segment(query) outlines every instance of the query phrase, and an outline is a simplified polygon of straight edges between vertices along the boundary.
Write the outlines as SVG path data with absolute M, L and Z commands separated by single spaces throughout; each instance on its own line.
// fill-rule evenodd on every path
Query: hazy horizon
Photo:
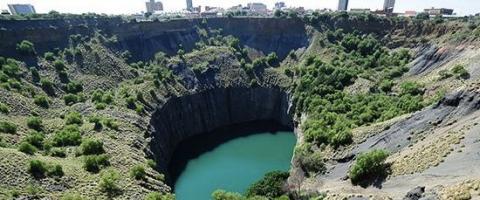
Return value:
M 92 12 L 110 14 L 131 14 L 140 13 L 145 10 L 145 0 L 58 0 L 0 0 L 0 9 L 7 9 L 7 4 L 20 3 L 28 3 L 34 5 L 38 13 L 45 13 L 54 10 L 64 13 L 74 13 L 78 14 Z M 472 15 L 480 12 L 480 1 L 476 0 L 424 0 L 420 1 L 416 0 L 396 0 L 395 12 L 402 12 L 409 10 L 423 11 L 424 8 L 437 7 L 453 8 L 458 15 Z M 211 6 L 227 8 L 240 4 L 245 5 L 250 2 L 258 2 L 265 3 L 270 10 L 275 3 L 281 0 L 193 0 L 194 6 Z M 308 9 L 321 9 L 325 8 L 329 9 L 336 10 L 338 2 L 337 0 L 316 0 L 316 3 L 311 0 L 284 0 L 288 7 L 297 7 L 302 6 Z M 350 0 L 349 8 L 361 8 L 380 9 L 383 5 L 383 0 Z M 178 11 L 186 8 L 186 0 L 162 0 L 165 11 Z

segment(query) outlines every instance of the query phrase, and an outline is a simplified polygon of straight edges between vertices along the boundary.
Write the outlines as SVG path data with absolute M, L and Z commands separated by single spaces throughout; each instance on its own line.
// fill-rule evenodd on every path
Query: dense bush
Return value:
M 55 63 L 54 61 L 53 65 L 55 69 L 55 70 L 60 71 L 64 71 L 66 67 L 65 63 L 63 61 L 59 60 L 55 60 Z
M 64 148 L 54 148 L 49 151 L 49 155 L 53 157 L 58 157 L 62 158 L 66 157 L 66 152 Z
M 383 178 L 388 172 L 387 165 L 385 161 L 388 156 L 388 153 L 382 150 L 373 150 L 373 151 L 359 155 L 354 165 L 350 168 L 349 175 L 350 180 L 354 184 L 365 184 L 375 180 L 379 178 Z
M 101 178 L 99 184 L 100 190 L 107 193 L 109 195 L 113 195 L 117 193 L 121 190 L 121 187 L 119 185 L 120 177 L 119 173 L 115 170 L 111 169 L 112 170 L 108 170 L 104 171 L 101 175 Z
M 284 193 L 282 189 L 289 175 L 288 172 L 275 171 L 267 173 L 261 180 L 260 180 L 251 185 L 247 190 L 246 194 L 251 197 L 254 196 L 264 196 L 269 198 L 273 198 L 281 196 Z
M 309 113 L 309 118 L 304 125 L 305 137 L 306 141 L 318 144 L 326 144 L 336 147 L 350 144 L 352 140 L 351 129 L 356 127 L 389 119 L 402 114 L 420 109 L 424 106 L 421 94 L 424 90 L 417 84 L 408 86 L 403 94 L 397 95 L 389 94 L 393 87 L 393 78 L 400 76 L 408 70 L 405 66 L 411 58 L 409 51 L 402 49 L 390 52 L 372 35 L 360 35 L 356 33 L 347 33 L 326 31 L 325 36 L 327 40 L 324 45 L 329 50 L 334 52 L 333 59 L 324 61 L 320 57 L 312 56 L 307 56 L 300 66 L 296 68 L 295 75 L 299 76 L 298 82 L 294 86 L 294 102 L 298 110 Z M 372 81 L 377 87 L 371 89 L 370 93 L 352 93 L 344 91 L 345 87 L 351 85 L 359 77 Z
M 23 142 L 19 145 L 18 150 L 21 152 L 26 153 L 24 154 L 34 155 L 37 150 L 37 148 L 29 143 L 25 142 Z
M 452 72 L 454 73 L 457 78 L 462 79 L 468 79 L 470 76 L 469 72 L 465 69 L 463 65 L 456 65 L 456 67 L 455 65 L 453 69 L 452 67 Z
M 83 118 L 81 114 L 77 112 L 74 111 L 69 113 L 65 116 L 65 124 L 68 125 L 74 124 L 81 125 L 83 124 Z
M 326 170 L 326 169 L 323 157 L 322 158 L 321 152 L 317 151 L 318 152 L 310 152 L 302 156 L 301 160 L 302 168 L 308 172 L 323 174 Z
M 25 40 L 24 40 L 17 44 L 16 50 L 21 54 L 24 55 L 35 55 L 35 51 L 34 44 L 29 41 Z
M 175 200 L 175 196 L 172 194 L 163 194 L 163 195 L 157 192 L 152 192 L 148 194 L 147 194 L 144 200 Z
M 47 165 L 43 162 L 39 160 L 31 160 L 29 163 L 28 172 L 34 176 L 36 178 L 40 178 L 44 177 L 46 172 L 47 172 Z
M 131 177 L 137 179 L 135 180 L 140 180 L 145 179 L 146 173 L 145 168 L 141 165 L 137 165 L 132 168 L 131 167 L 130 174 Z
M 50 165 L 47 173 L 48 176 L 53 176 L 62 177 L 64 174 L 63 169 L 61 165 L 52 165 L 51 167 Z
M 65 104 L 66 105 L 71 105 L 75 104 L 79 102 L 79 97 L 77 95 L 73 94 L 67 94 L 63 97 Z
M 80 148 L 82 152 L 83 155 L 96 155 L 103 154 L 105 151 L 103 147 L 103 142 L 101 141 L 90 139 L 86 139 L 84 140 L 83 140 L 80 146 Z
M 43 147 L 43 143 L 45 138 L 44 134 L 41 133 L 36 131 L 31 131 L 28 136 L 24 139 L 24 142 L 26 142 L 36 147 L 37 148 L 42 149 Z
M 55 59 L 55 54 L 51 52 L 47 52 L 43 54 L 45 55 L 44 56 L 45 60 L 50 61 L 54 61 Z
M 238 193 L 226 192 L 228 191 L 220 190 L 215 190 L 212 194 L 212 199 L 215 200 L 247 200 L 247 198 Z
M 67 93 L 76 94 L 83 91 L 83 87 L 81 83 L 77 82 L 72 82 L 68 83 L 66 87 L 66 91 Z
M 34 103 L 38 106 L 45 108 L 49 108 L 49 100 L 47 96 L 41 95 L 36 95 L 34 98 Z
M 45 92 L 46 93 L 51 96 L 55 95 L 54 85 L 53 82 L 50 81 L 46 79 L 41 79 L 40 83 L 42 88 Z
M 400 85 L 401 90 L 401 94 L 405 95 L 406 94 L 415 95 L 413 96 L 423 94 L 423 90 L 421 85 L 417 83 L 413 82 L 405 82 Z
M 97 115 L 92 115 L 94 116 L 90 116 L 88 120 L 90 123 L 94 123 L 94 129 L 97 130 L 101 130 L 103 128 L 102 119 L 101 117 Z
M 103 168 L 110 165 L 108 156 L 104 154 L 100 155 L 95 155 L 85 156 L 84 161 L 83 168 L 87 171 L 95 173 L 99 172 L 102 168 Z
M 79 129 L 77 125 L 68 125 L 61 130 L 55 133 L 55 134 L 52 139 L 52 145 L 59 147 L 60 146 L 75 146 L 80 144 L 81 142 L 81 135 Z
M 0 113 L 8 114 L 9 112 L 9 108 L 6 104 L 2 103 L 0 103 Z
M 27 126 L 32 129 L 37 131 L 41 131 L 43 127 L 43 123 L 41 118 L 37 117 L 29 117 L 27 120 Z
M 0 121 L 0 132 L 12 134 L 15 134 L 17 131 L 17 125 L 14 124 L 6 121 Z

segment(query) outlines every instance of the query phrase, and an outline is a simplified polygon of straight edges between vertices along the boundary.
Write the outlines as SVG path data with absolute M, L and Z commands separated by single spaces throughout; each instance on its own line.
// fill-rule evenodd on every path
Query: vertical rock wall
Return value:
M 152 139 L 150 145 L 150 149 L 158 164 L 159 171 L 167 172 L 168 164 L 177 145 L 182 141 L 192 136 L 213 131 L 215 129 L 230 125 L 261 120 L 273 120 L 285 126 L 293 127 L 292 117 L 290 113 L 290 98 L 287 93 L 278 88 L 220 88 L 186 96 L 173 98 L 155 112 L 153 114 L 150 122 Z

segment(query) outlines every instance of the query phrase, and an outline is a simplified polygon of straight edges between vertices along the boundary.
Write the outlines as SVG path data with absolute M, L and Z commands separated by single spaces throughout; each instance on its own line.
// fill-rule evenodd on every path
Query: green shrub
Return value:
M 257 196 L 264 196 L 269 198 L 273 198 L 281 196 L 284 193 L 282 189 L 289 175 L 289 173 L 287 172 L 275 171 L 267 173 L 261 180 L 260 180 L 251 185 L 247 190 L 246 194 L 250 197 Z
M 147 161 L 147 165 L 153 169 L 156 169 L 156 165 L 157 165 L 155 161 L 152 159 L 148 159 Z
M 388 167 L 385 163 L 386 158 L 388 157 L 388 152 L 381 150 L 373 150 L 373 151 L 359 155 L 354 165 L 350 168 L 349 175 L 350 180 L 354 184 L 365 184 L 375 180 L 384 176 L 388 173 L 387 167 Z
M 64 148 L 55 148 L 51 149 L 49 153 L 51 155 L 49 156 L 56 157 L 65 158 L 66 156 L 66 152 Z
M 268 65 L 272 66 L 273 67 L 277 66 L 279 63 L 279 59 L 275 52 L 270 53 L 267 57 L 267 61 Z
M 45 60 L 50 61 L 54 61 L 55 59 L 55 54 L 51 52 L 47 52 L 43 54 L 45 55 L 44 56 Z
M 125 99 L 127 107 L 127 108 L 131 109 L 135 109 L 136 108 L 136 104 L 135 101 L 136 103 L 136 98 L 134 97 L 129 97 Z
M 73 94 L 66 94 L 63 98 L 66 105 L 72 105 L 79 102 L 79 97 L 77 95 Z
M 130 171 L 130 175 L 131 177 L 136 179 L 137 180 L 145 179 L 146 173 L 145 168 L 141 165 L 136 165 L 138 166 L 134 166 Z
M 35 51 L 34 44 L 29 41 L 25 40 L 24 40 L 17 44 L 16 50 L 21 54 L 24 55 L 35 55 Z
M 46 172 L 47 172 L 47 167 L 45 163 L 39 160 L 30 160 L 29 166 L 28 168 L 28 172 L 34 176 L 36 178 L 40 178 L 44 177 Z
M 412 96 L 423 94 L 423 90 L 421 85 L 417 83 L 413 82 L 405 82 L 400 85 L 401 90 L 401 94 L 403 95 L 407 94 L 414 95 Z
M 215 200 L 246 200 L 248 199 L 238 193 L 228 192 L 224 190 L 215 190 L 212 194 L 212 199 Z
M 101 175 L 101 179 L 99 183 L 100 190 L 109 194 L 109 195 L 113 195 L 117 193 L 121 190 L 121 188 L 118 183 L 120 181 L 120 177 L 119 173 L 115 170 L 111 169 L 112 170 L 107 170 L 102 173 Z
M 23 142 L 19 145 L 18 150 L 21 152 L 26 153 L 24 154 L 34 155 L 37 150 L 37 148 L 29 143 L 25 142 Z
M 49 166 L 48 168 L 47 175 L 50 176 L 62 177 L 64 174 L 63 169 L 61 165 L 52 165 L 54 166 Z
M 158 192 L 149 192 L 151 193 L 147 194 L 144 200 L 175 200 L 175 196 L 172 194 L 165 194 L 163 195 Z M 223 199 L 226 200 L 228 199 Z
M 460 78 L 463 79 L 468 79 L 470 76 L 469 72 L 465 69 L 463 65 L 456 65 L 452 70 L 453 74 L 454 73 L 456 77 L 460 79 Z
M 104 110 L 107 106 L 107 104 L 103 103 L 95 103 L 95 108 L 98 110 Z
M 9 113 L 9 109 L 7 105 L 2 103 L 0 103 L 0 113 L 8 114 Z
M 37 69 L 33 67 L 31 68 L 30 69 L 32 78 L 34 82 L 38 82 L 40 79 L 40 75 Z
M 446 79 L 453 76 L 452 72 L 451 74 L 450 71 L 446 70 L 440 70 L 438 74 L 439 74 L 440 78 L 440 80 Z
M 15 134 L 17 130 L 17 125 L 14 124 L 6 121 L 0 121 L 0 132 L 12 134 Z
M 324 160 L 320 152 L 312 152 L 314 153 L 309 153 L 303 156 L 301 160 L 302 167 L 308 172 L 310 172 L 322 174 L 326 171 Z
M 66 67 L 65 63 L 63 61 L 59 60 L 55 60 L 55 62 L 53 64 L 54 68 L 58 71 L 64 71 Z
M 49 108 L 49 100 L 47 96 L 41 95 L 36 95 L 34 99 L 34 103 L 38 106 L 45 108 Z
M 379 88 L 382 91 L 386 93 L 390 92 L 391 91 L 393 86 L 394 86 L 394 84 L 392 80 L 390 80 L 386 79 L 388 80 L 384 80 L 380 83 Z
M 89 120 L 90 123 L 94 123 L 94 129 L 97 130 L 101 130 L 103 128 L 102 119 L 100 116 L 94 115 L 92 116 L 90 116 L 88 120 Z
M 26 142 L 36 147 L 37 148 L 42 149 L 43 147 L 43 143 L 45 138 L 44 134 L 41 133 L 36 131 L 31 131 L 28 136 L 24 139 L 24 142 Z
M 60 131 L 56 132 L 52 139 L 52 145 L 57 146 L 55 147 L 64 146 L 75 146 L 80 144 L 81 142 L 81 135 L 79 129 L 77 125 L 69 125 L 65 127 Z
M 43 123 L 41 118 L 37 117 L 29 117 L 27 120 L 27 126 L 32 129 L 37 131 L 41 131 L 43 127 Z
M 104 125 L 113 130 L 119 130 L 119 126 L 117 122 L 113 119 L 109 118 L 107 118 L 103 120 Z
M 66 87 L 66 91 L 67 93 L 76 94 L 83 91 L 83 87 L 81 83 L 77 82 L 72 82 L 68 83 Z
M 90 139 L 86 139 L 84 140 L 83 140 L 80 146 L 80 148 L 82 152 L 83 155 L 95 155 L 102 154 L 105 152 L 103 146 L 103 142 L 101 141 Z
M 86 156 L 85 155 L 83 168 L 87 171 L 94 173 L 95 173 L 99 172 L 102 168 L 110 165 L 109 160 L 108 162 L 109 157 L 107 155 L 103 154 L 101 155 L 94 155 Z
M 51 96 L 55 95 L 54 85 L 53 82 L 50 81 L 46 79 L 41 79 L 40 83 L 42 88 L 45 92 L 46 93 Z
M 74 111 L 69 113 L 65 116 L 65 124 L 68 125 L 74 124 L 81 125 L 83 124 L 83 118 L 81 114 L 77 112 Z

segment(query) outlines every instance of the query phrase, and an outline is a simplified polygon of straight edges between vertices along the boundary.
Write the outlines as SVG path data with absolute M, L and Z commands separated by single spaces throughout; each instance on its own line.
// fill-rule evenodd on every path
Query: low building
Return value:
M 415 11 L 405 11 L 404 15 L 402 16 L 409 17 L 413 17 L 417 16 L 418 13 Z
M 35 14 L 36 12 L 34 6 L 30 4 L 8 4 L 8 8 L 9 8 L 11 14 L 13 15 L 30 14 Z
M 423 10 L 430 15 L 453 15 L 454 10 L 453 9 L 443 8 L 435 8 L 431 7 L 433 8 L 425 9 Z
M 267 7 L 265 4 L 261 3 L 249 3 L 247 6 L 250 12 L 252 12 L 262 14 L 266 14 L 268 12 Z

